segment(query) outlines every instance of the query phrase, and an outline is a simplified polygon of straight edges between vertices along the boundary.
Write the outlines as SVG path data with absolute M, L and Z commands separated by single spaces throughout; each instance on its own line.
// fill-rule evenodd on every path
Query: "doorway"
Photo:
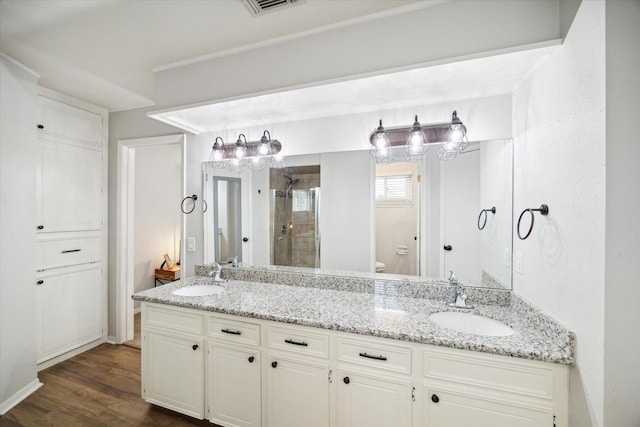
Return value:
M 419 164 L 414 162 L 405 162 L 376 165 L 375 194 L 376 273 L 411 275 L 419 275 L 419 256 L 420 198 L 420 180 Z
M 164 148 L 171 146 L 178 147 L 180 169 L 179 180 L 180 195 L 184 197 L 185 193 L 185 134 L 123 140 L 118 141 L 117 154 L 117 197 L 115 277 L 115 298 L 114 328 L 115 334 L 109 338 L 116 343 L 121 343 L 134 339 L 134 303 L 130 296 L 135 292 L 135 236 L 136 176 L 136 153 L 143 149 Z M 181 239 L 178 245 L 179 258 L 183 260 L 185 239 Z M 183 236 L 185 227 L 184 216 L 179 220 L 179 235 Z M 172 209 L 172 206 L 163 206 L 159 209 Z M 176 233 L 172 233 L 171 239 L 175 239 Z

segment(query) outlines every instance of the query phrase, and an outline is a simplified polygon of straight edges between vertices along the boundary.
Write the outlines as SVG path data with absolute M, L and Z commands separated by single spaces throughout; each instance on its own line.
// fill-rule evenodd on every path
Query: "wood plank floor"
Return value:
M 140 350 L 128 346 L 103 344 L 98 347 L 40 372 L 39 379 L 45 385 L 0 418 L 0 426 L 5 427 L 23 426 L 27 427 L 54 426 L 72 427 L 79 426 L 216 426 L 208 421 L 195 419 L 147 403 L 141 397 L 140 367 L 141 369 Z

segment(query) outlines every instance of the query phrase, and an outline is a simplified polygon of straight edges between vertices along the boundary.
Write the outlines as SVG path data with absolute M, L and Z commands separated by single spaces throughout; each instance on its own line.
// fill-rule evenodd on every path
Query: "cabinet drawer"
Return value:
M 203 334 L 203 315 L 188 311 L 184 311 L 168 308 L 166 306 L 150 305 L 143 304 L 143 321 L 145 327 L 156 328 L 163 330 L 173 330 L 186 332 L 194 334 Z
M 236 343 L 242 343 L 256 346 L 260 346 L 260 325 L 246 322 L 210 316 L 208 319 L 208 336 L 218 339 L 225 340 Z
M 548 399 L 554 399 L 554 373 L 553 369 L 531 361 L 521 361 L 511 358 L 480 354 L 464 354 L 459 351 L 434 349 L 424 352 L 424 376 L 429 378 L 456 382 L 469 385 L 481 386 L 495 390 Z
M 393 345 L 384 343 L 371 342 L 367 340 L 362 340 L 340 337 L 337 341 L 337 348 L 338 360 L 342 362 L 347 362 L 407 374 L 411 374 L 411 349 L 406 347 Z
M 99 233 L 89 234 L 80 237 L 70 237 L 69 234 L 57 234 L 39 238 L 37 242 L 37 269 L 40 270 L 80 264 L 96 261 L 100 261 L 102 240 Z
M 329 339 L 328 334 L 315 333 L 308 331 L 284 328 L 269 327 L 267 331 L 267 343 L 270 348 L 278 349 L 326 358 L 328 357 L 329 349 Z

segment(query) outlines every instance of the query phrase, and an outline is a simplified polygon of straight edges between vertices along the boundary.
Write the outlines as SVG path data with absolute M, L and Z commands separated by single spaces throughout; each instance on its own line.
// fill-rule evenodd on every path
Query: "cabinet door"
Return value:
M 82 266 L 52 270 L 38 275 L 36 296 L 37 334 L 37 359 L 40 363 L 85 344 L 100 338 L 102 334 L 102 267 L 100 263 L 95 263 Z
M 412 382 L 407 379 L 352 372 L 348 370 L 340 370 L 337 381 L 338 381 L 338 426 L 343 427 L 357 426 L 378 427 L 410 427 L 412 423 Z
M 43 138 L 38 139 L 38 155 L 37 184 L 36 188 L 38 232 L 53 232 L 98 230 L 102 228 L 102 152 L 77 146 L 49 141 Z
M 230 427 L 251 426 L 261 426 L 261 360 L 259 351 L 222 346 L 211 342 L 208 347 L 207 365 L 208 369 L 208 384 L 207 395 L 209 411 L 209 420 L 214 423 Z
M 102 116 L 91 112 L 40 96 L 38 99 L 39 108 L 38 121 L 38 128 L 41 133 L 47 133 L 54 136 L 94 145 L 95 146 L 101 146 L 103 135 Z
M 271 427 L 325 427 L 329 425 L 329 368 L 327 362 L 319 362 L 309 359 L 297 359 L 272 355 L 268 358 L 267 375 L 267 425 Z
M 425 427 L 456 427 L 463 426 L 486 427 L 530 427 L 553 426 L 553 414 L 551 409 L 527 405 L 493 397 L 484 396 L 482 391 L 476 392 L 465 392 L 447 391 L 435 388 L 425 387 Z
M 144 334 L 142 346 L 143 358 L 143 397 L 149 402 L 200 419 L 204 419 L 204 361 L 203 338 L 193 338 L 168 335 L 148 329 Z

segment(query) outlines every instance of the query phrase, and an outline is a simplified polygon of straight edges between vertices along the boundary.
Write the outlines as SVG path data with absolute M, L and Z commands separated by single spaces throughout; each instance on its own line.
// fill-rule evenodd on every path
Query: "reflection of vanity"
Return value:
M 428 321 L 429 313 L 447 311 L 445 301 L 453 291 L 444 284 L 386 282 L 355 276 L 318 276 L 289 269 L 239 269 L 226 267 L 223 275 L 229 279 L 223 293 L 204 297 L 179 297 L 171 292 L 186 285 L 210 283 L 211 278 L 204 276 L 142 292 L 133 298 L 142 301 L 143 367 L 143 397 L 150 402 L 222 425 L 309 426 L 451 426 L 468 425 L 515 426 L 568 425 L 568 366 L 574 362 L 573 334 L 508 292 L 484 290 L 474 295 L 477 313 L 510 324 L 518 333 L 509 337 L 480 336 L 453 332 Z

